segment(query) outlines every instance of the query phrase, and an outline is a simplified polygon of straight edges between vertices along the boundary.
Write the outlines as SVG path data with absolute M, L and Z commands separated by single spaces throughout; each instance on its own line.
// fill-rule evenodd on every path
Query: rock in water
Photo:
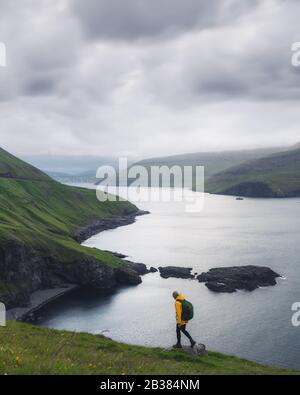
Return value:
M 222 293 L 220 292 L 227 293 L 232 293 L 236 292 L 236 289 L 223 283 L 213 282 L 208 282 L 205 284 L 208 289 L 214 292 L 217 292 Z
M 195 277 L 191 274 L 192 268 L 179 267 L 173 266 L 168 266 L 166 267 L 159 267 L 158 269 L 160 273 L 160 276 L 166 279 L 170 277 L 180 278 L 185 279 L 191 279 Z
M 117 284 L 124 285 L 137 285 L 141 283 L 142 281 L 138 273 L 130 268 L 126 267 L 122 267 L 115 269 L 115 276 L 117 283 Z
M 130 269 L 136 272 L 140 275 L 144 275 L 150 272 L 149 271 L 146 265 L 142 263 L 138 263 L 127 260 L 124 260 L 124 261 L 128 266 Z
M 197 277 L 199 282 L 204 282 L 208 289 L 215 292 L 224 292 L 231 293 L 237 290 L 243 290 L 252 291 L 260 287 L 271 286 L 276 285 L 276 278 L 281 276 L 268 267 L 252 266 L 242 266 L 240 267 L 227 267 L 210 269 L 207 273 L 203 273 Z

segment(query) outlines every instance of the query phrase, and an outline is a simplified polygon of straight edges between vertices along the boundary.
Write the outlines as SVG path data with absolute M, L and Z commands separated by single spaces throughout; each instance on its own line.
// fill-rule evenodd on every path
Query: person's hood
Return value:
M 176 298 L 176 301 L 180 301 L 185 300 L 185 297 L 184 296 L 180 294 L 180 296 L 179 294 Z

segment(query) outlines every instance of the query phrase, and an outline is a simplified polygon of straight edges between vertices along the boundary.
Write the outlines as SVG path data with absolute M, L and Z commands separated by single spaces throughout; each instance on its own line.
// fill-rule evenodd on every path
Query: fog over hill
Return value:
M 247 196 L 254 197 L 293 197 L 300 196 L 300 147 L 298 143 L 287 150 L 280 152 L 241 164 L 230 168 L 211 177 L 206 184 L 206 190 L 212 193 Z

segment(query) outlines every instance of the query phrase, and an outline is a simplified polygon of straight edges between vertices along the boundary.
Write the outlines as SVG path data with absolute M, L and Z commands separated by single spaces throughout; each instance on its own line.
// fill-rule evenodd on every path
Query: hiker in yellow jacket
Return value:
M 175 300 L 176 321 L 176 326 L 177 342 L 174 346 L 174 348 L 182 348 L 181 341 L 181 331 L 190 341 L 192 349 L 196 343 L 191 336 L 186 330 L 186 326 L 188 322 L 189 321 L 184 321 L 182 318 L 182 301 L 185 300 L 184 296 L 179 294 L 176 290 L 173 293 L 173 297 Z

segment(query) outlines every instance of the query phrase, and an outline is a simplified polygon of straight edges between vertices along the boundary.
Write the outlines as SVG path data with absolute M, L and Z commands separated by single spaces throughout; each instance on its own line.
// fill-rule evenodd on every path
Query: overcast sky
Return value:
M 18 155 L 51 153 L 56 154 L 77 154 L 141 156 L 156 156 L 164 154 L 290 144 L 300 141 L 300 69 L 291 65 L 291 44 L 300 40 L 300 0 L 71 0 L 0 0 L 0 41 L 7 45 L 7 68 L 0 67 L 0 145 Z

